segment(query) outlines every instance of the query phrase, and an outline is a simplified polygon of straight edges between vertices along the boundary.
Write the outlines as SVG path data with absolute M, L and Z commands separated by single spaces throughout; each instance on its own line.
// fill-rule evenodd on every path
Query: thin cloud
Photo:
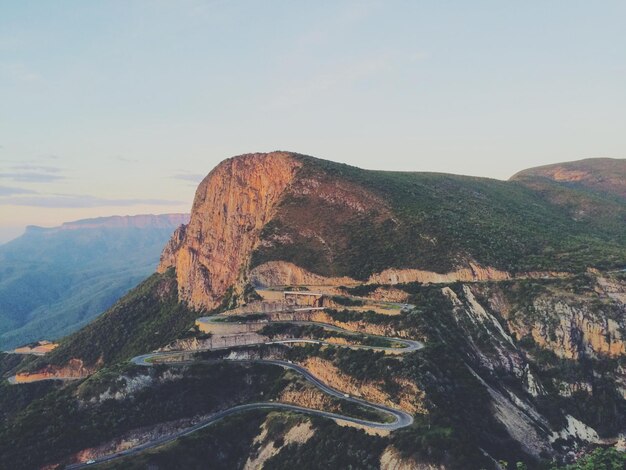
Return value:
M 15 82 L 31 84 L 44 81 L 41 75 L 27 67 L 25 64 L 17 63 L 5 63 L 0 65 L 0 73 L 8 77 Z
M 13 170 L 40 171 L 48 173 L 60 173 L 63 169 L 59 167 L 41 165 L 23 164 L 21 165 L 17 165 L 10 168 Z
M 54 182 L 65 179 L 65 177 L 61 175 L 56 174 L 37 172 L 20 171 L 14 172 L 0 173 L 0 179 L 7 179 L 18 182 L 39 183 L 49 183 Z
M 194 183 L 198 183 L 202 181 L 206 175 L 200 174 L 185 174 L 181 173 L 176 175 L 171 176 L 171 178 Z
M 54 195 L 28 196 L 16 197 L 0 197 L 0 206 L 21 206 L 51 208 L 89 208 L 113 206 L 118 206 L 154 205 L 156 206 L 185 204 L 181 201 L 158 199 L 115 199 L 103 198 L 87 195 L 68 195 L 56 194 Z
M 119 156 L 114 157 L 119 161 L 121 161 L 127 163 L 137 163 L 140 161 L 137 159 L 120 156 Z
M 5 197 L 3 196 L 8 196 L 28 194 L 37 194 L 37 192 L 35 191 L 23 188 L 10 187 L 4 186 L 0 186 L 0 196 Z

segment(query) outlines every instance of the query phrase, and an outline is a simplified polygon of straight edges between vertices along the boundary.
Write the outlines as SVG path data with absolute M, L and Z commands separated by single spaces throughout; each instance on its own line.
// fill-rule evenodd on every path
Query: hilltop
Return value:
M 275 284 L 307 283 L 306 279 L 322 276 L 326 283 L 421 281 L 437 278 L 452 280 L 504 279 L 521 275 L 535 276 L 547 271 L 575 272 L 591 267 L 609 268 L 626 265 L 626 202 L 580 195 L 576 189 L 560 188 L 562 196 L 584 203 L 591 201 L 596 212 L 589 218 L 574 217 L 532 185 L 481 178 L 443 174 L 371 171 L 288 152 L 275 152 L 267 154 L 249 154 L 226 160 L 216 167 L 198 187 L 189 225 L 178 230 L 164 251 L 159 271 L 176 266 L 181 297 L 195 307 L 215 308 L 230 287 L 243 288 L 245 283 L 262 284 L 270 279 Z
M 607 195 L 614 195 L 626 200 L 626 159 L 598 158 L 591 158 L 577 161 L 554 164 L 524 170 L 511 177 L 511 181 L 536 181 L 542 179 L 547 179 L 568 187 L 586 189 L 596 193 Z

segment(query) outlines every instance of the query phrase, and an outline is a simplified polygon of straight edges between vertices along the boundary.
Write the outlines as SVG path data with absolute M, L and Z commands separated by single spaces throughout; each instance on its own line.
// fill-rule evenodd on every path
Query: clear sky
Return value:
M 18 235 L 26 224 L 51 225 L 80 218 L 106 215 L 189 211 L 197 181 L 225 157 L 254 151 L 291 150 L 367 168 L 446 172 L 505 178 L 522 169 L 542 164 L 598 156 L 626 158 L 626 2 L 622 1 L 397 1 L 200 1 L 170 0 L 122 1 L 0 0 L 0 243 Z

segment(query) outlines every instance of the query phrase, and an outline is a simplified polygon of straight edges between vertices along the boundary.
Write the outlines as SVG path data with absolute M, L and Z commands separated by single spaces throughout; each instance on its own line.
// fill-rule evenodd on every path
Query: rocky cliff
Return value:
M 603 207 L 602 227 L 591 226 L 595 219 L 582 226 L 556 206 L 520 184 L 446 175 L 368 171 L 288 152 L 243 155 L 226 160 L 217 166 L 198 187 L 189 224 L 180 227 L 163 251 L 158 272 L 176 268 L 180 299 L 195 308 L 208 310 L 219 306 L 227 294 L 235 297 L 243 292 L 246 282 L 258 285 L 346 285 L 362 283 L 396 284 L 410 282 L 464 282 L 552 276 L 605 260 L 612 264 L 626 262 L 626 249 L 620 241 L 623 224 L 621 219 L 605 224 L 617 202 L 594 199 L 594 208 Z
M 241 278 L 248 259 L 258 239 L 260 231 L 271 218 L 273 211 L 283 192 L 293 179 L 300 164 L 290 153 L 275 152 L 270 154 L 249 154 L 224 161 L 207 176 L 198 187 L 192 209 L 191 220 L 185 228 L 179 229 L 165 249 L 158 269 L 161 273 L 171 267 L 176 268 L 180 299 L 197 309 L 211 309 L 217 306 L 227 290 Z

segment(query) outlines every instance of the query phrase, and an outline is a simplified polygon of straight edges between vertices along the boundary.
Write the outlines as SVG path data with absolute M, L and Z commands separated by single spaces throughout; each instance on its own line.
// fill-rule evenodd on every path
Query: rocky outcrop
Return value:
M 292 382 L 286 386 L 279 396 L 279 401 L 283 403 L 287 403 L 307 408 L 327 411 L 332 412 L 340 413 L 340 408 L 336 402 L 329 396 L 316 387 L 309 384 L 301 384 L 297 382 Z
M 553 288 L 535 296 L 524 299 L 523 303 L 513 304 L 507 300 L 506 295 L 497 289 L 492 291 L 489 296 L 489 303 L 492 309 L 500 312 L 505 319 L 509 330 L 519 338 L 531 337 L 538 346 L 550 350 L 561 358 L 578 359 L 582 356 L 593 357 L 605 356 L 618 357 L 626 354 L 626 305 L 625 301 L 626 285 L 621 281 L 591 272 L 589 290 L 583 294 L 574 294 L 564 288 Z
M 25 372 L 17 374 L 14 379 L 15 383 L 24 383 L 35 382 L 43 380 L 58 379 L 78 379 L 86 377 L 92 374 L 99 365 L 95 367 L 89 367 L 85 366 L 82 360 L 74 358 L 69 360 L 67 364 L 63 366 L 49 365 L 42 369 L 32 372 Z
M 211 309 L 217 306 L 228 289 L 239 281 L 244 273 L 248 260 L 263 227 L 271 218 L 274 209 L 285 189 L 290 183 L 301 164 L 291 153 L 275 152 L 268 154 L 250 154 L 226 160 L 219 165 L 202 181 L 197 190 L 192 209 L 191 220 L 186 228 L 179 230 L 164 252 L 158 271 L 163 272 L 171 267 L 176 268 L 179 293 L 180 298 L 196 309 Z
M 548 312 L 555 319 L 555 323 L 546 323 L 539 321 L 532 324 L 529 329 L 520 329 L 519 334 L 529 333 L 538 345 L 551 350 L 560 357 L 572 359 L 577 359 L 582 355 L 592 356 L 603 355 L 617 357 L 626 353 L 626 343 L 622 337 L 622 332 L 619 324 L 611 318 L 598 318 L 583 307 L 573 306 L 564 302 L 542 299 L 534 303 L 535 307 L 540 311 Z
M 368 283 L 389 284 L 395 284 L 412 282 L 431 283 L 447 283 L 459 281 L 465 282 L 493 280 L 506 280 L 512 278 L 509 273 L 488 267 L 483 267 L 470 262 L 468 267 L 458 269 L 448 273 L 437 273 L 428 271 L 413 269 L 388 269 L 373 275 L 368 279 Z
M 387 227 L 391 238 L 396 230 L 409 230 L 412 223 L 397 212 L 387 195 L 379 189 L 348 176 L 342 177 L 343 168 L 336 166 L 329 170 L 324 162 L 288 152 L 274 152 L 265 154 L 247 154 L 222 161 L 199 185 L 193 204 L 190 222 L 177 230 L 163 251 L 158 271 L 163 272 L 171 268 L 176 268 L 179 298 L 195 309 L 209 310 L 219 306 L 227 293 L 241 294 L 247 282 L 257 286 L 302 285 L 319 286 L 347 286 L 364 283 L 390 285 L 409 282 L 440 283 L 508 280 L 514 277 L 540 277 L 559 273 L 512 273 L 480 264 L 471 255 L 456 256 L 448 265 L 456 267 L 446 273 L 419 269 L 421 260 L 415 259 L 407 266 L 403 260 L 389 260 L 388 264 L 377 264 L 377 273 L 368 269 L 366 244 L 359 238 L 353 238 L 353 231 L 363 231 L 365 227 Z M 386 245 L 385 234 L 370 243 Z
M 317 357 L 309 357 L 303 364 L 311 373 L 332 387 L 354 396 L 359 397 L 371 402 L 380 403 L 390 407 L 399 408 L 411 413 L 426 413 L 424 402 L 425 397 L 424 392 L 419 389 L 415 383 L 399 378 L 394 380 L 399 386 L 399 392 L 393 397 L 383 390 L 383 384 L 372 381 L 363 382 L 341 372 L 338 368 L 328 361 Z
M 313 437 L 315 430 L 309 421 L 298 423 L 293 426 L 289 427 L 287 431 L 278 436 L 270 436 L 268 430 L 270 426 L 271 415 L 261 427 L 261 432 L 253 441 L 252 451 L 245 464 L 242 470 L 255 470 L 263 468 L 266 461 L 278 453 L 286 446 L 291 445 L 303 444 Z
M 470 262 L 467 267 L 444 273 L 414 269 L 404 269 L 390 268 L 370 276 L 365 283 L 370 284 L 392 285 L 415 282 L 426 283 L 451 283 L 456 282 L 499 281 L 524 278 L 565 277 L 567 273 L 553 272 L 534 272 L 520 273 L 514 276 L 507 272 L 490 267 L 485 267 Z M 257 266 L 249 272 L 249 281 L 258 287 L 281 286 L 314 286 L 327 287 L 350 286 L 363 284 L 363 282 L 346 276 L 340 277 L 326 277 L 311 272 L 290 262 L 282 261 L 270 261 Z
M 388 446 L 380 457 L 380 470 L 446 470 L 445 465 L 423 462 L 418 462 L 412 458 L 408 457 L 403 457 L 398 450 L 391 446 Z
M 283 261 L 271 261 L 260 265 L 251 270 L 249 280 L 255 285 L 264 287 L 275 286 L 345 286 L 358 284 L 359 282 L 349 277 L 326 277 L 312 273 L 292 263 Z

